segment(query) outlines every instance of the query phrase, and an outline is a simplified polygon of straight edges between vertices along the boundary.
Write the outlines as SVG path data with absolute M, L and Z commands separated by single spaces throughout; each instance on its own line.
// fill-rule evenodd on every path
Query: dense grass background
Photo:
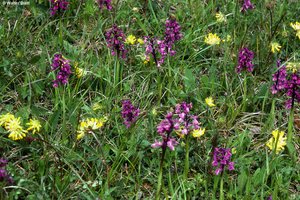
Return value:
M 287 131 L 289 111 L 284 108 L 284 97 L 271 95 L 270 90 L 272 75 L 276 70 L 276 59 L 300 61 L 299 41 L 289 23 L 299 20 L 300 1 L 253 1 L 255 9 L 242 14 L 240 10 L 242 1 L 189 0 L 149 1 L 118 0 L 113 2 L 113 11 L 99 10 L 94 0 L 71 1 L 69 9 L 61 15 L 50 17 L 48 1 L 30 1 L 30 6 L 1 6 L 0 11 L 0 113 L 12 112 L 26 122 L 33 116 L 42 122 L 43 128 L 34 141 L 11 141 L 5 131 L 0 128 L 0 156 L 10 159 L 8 169 L 15 179 L 14 186 L 0 186 L 0 199 L 154 199 L 161 151 L 150 147 L 157 135 L 156 127 L 165 114 L 177 103 L 184 101 L 193 103 L 193 113 L 198 113 L 203 126 L 208 131 L 199 139 L 192 139 L 190 143 L 190 171 L 187 179 L 182 176 L 184 163 L 185 149 L 183 139 L 174 152 L 167 151 L 167 159 L 164 170 L 164 186 L 160 198 L 181 199 L 214 199 L 220 196 L 220 176 L 211 175 L 210 161 L 212 142 L 217 142 L 218 146 L 235 148 L 236 152 L 233 156 L 236 166 L 235 171 L 224 174 L 224 189 L 225 199 L 265 199 L 271 195 L 275 199 L 300 199 L 299 150 L 299 104 L 295 109 L 293 147 L 291 152 L 286 150 L 277 155 L 269 151 L 264 145 L 276 128 Z M 182 28 L 183 39 L 176 44 L 177 56 L 168 58 L 160 70 L 151 63 L 145 65 L 142 59 L 144 48 L 129 45 L 130 52 L 126 61 L 113 57 L 106 45 L 103 33 L 115 23 L 128 35 L 132 34 L 138 37 L 149 35 L 163 36 L 165 20 L 171 15 L 175 16 Z M 52 88 L 52 81 L 55 77 L 50 67 L 53 54 L 60 52 L 72 62 L 88 72 L 82 79 L 72 75 L 66 87 Z M 107 116 L 108 120 L 103 128 L 79 141 L 75 140 L 79 120 L 85 117 L 100 117 Z M 246 46 L 255 52 L 254 73 L 243 73 L 239 75 L 235 72 L 239 48 Z M 124 126 L 120 113 L 122 99 L 130 99 L 142 112 L 136 124 L 129 129 Z M 210 32 L 216 33 L 223 39 L 230 34 L 233 40 L 209 48 L 204 42 L 204 36 Z M 282 46 L 281 52 L 275 55 L 270 52 L 270 41 L 278 41 Z M 227 15 L 227 23 L 216 23 L 215 14 L 218 10 Z M 207 109 L 204 99 L 212 95 L 217 105 L 214 109 Z M 115 72 L 116 65 L 120 66 L 122 74 Z M 99 109 L 93 110 L 95 103 L 100 105 Z M 140 11 L 133 11 L 134 6 Z

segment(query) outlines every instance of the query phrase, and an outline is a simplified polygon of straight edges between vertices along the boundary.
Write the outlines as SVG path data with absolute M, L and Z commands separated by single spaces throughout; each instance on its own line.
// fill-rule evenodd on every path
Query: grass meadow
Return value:
M 300 200 L 300 138 L 300 49 L 300 0 L 185 0 L 82 0 L 30 0 L 20 3 L 3 0 L 0 14 L 0 199 L 42 199 L 91 199 L 95 200 L 126 199 L 169 199 L 272 200 Z

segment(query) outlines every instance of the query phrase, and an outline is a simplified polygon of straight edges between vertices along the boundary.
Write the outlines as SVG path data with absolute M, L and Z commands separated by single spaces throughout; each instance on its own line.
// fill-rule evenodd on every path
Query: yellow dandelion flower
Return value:
M 271 45 L 271 49 L 272 53 L 280 52 L 280 50 L 282 46 L 280 45 L 278 45 L 280 44 L 276 42 L 272 42 Z
M 205 100 L 206 104 L 210 107 L 212 107 L 216 106 L 214 103 L 214 99 L 213 101 L 212 97 L 207 97 Z
M 136 37 L 134 35 L 130 35 L 126 38 L 125 43 L 127 44 L 134 45 L 136 41 Z
M 215 16 L 216 17 L 216 21 L 220 23 L 225 22 L 227 21 L 226 16 L 221 12 L 217 12 Z
M 137 42 L 142 45 L 144 44 L 144 40 L 140 38 L 138 38 Z
M 8 113 L 0 115 L 0 126 L 4 126 L 5 127 L 8 122 L 16 118 L 15 117 L 14 115 L 10 113 Z
M 280 151 L 282 151 L 283 150 L 287 143 L 286 142 L 287 138 L 285 136 L 284 138 L 284 133 L 283 131 L 276 130 L 272 131 L 272 133 L 273 137 L 268 140 L 266 144 L 267 147 L 271 150 L 275 150 L 277 155 Z
M 203 136 L 205 132 L 205 127 L 204 129 L 200 128 L 200 129 L 193 130 L 192 135 L 195 139 L 196 138 Z
M 221 40 L 217 34 L 215 34 L 209 33 L 205 38 L 204 42 L 207 44 L 212 45 L 220 44 Z
M 26 124 L 26 125 L 30 126 L 27 128 L 27 131 L 31 131 L 32 129 L 32 133 L 35 134 L 37 132 L 39 132 L 41 127 L 42 127 L 40 121 L 36 119 L 30 119 L 30 122 Z

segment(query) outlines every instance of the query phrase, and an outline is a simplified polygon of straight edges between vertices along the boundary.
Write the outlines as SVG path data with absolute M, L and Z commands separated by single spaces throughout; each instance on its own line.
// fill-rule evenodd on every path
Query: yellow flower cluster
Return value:
M 284 138 L 284 133 L 283 131 L 276 130 L 272 131 L 272 133 L 273 137 L 269 139 L 267 143 L 266 144 L 267 148 L 268 146 L 270 150 L 275 150 L 277 155 L 280 151 L 282 151 L 283 150 L 287 143 L 286 142 L 287 138 L 285 136 Z
M 99 118 L 101 119 L 93 118 L 87 118 L 89 119 L 82 120 L 79 125 L 77 133 L 77 140 L 78 140 L 84 137 L 86 132 L 88 132 L 94 130 L 100 129 L 104 124 L 107 120 L 106 118 Z
M 271 45 L 271 49 L 272 53 L 280 52 L 281 47 L 282 47 L 279 43 L 275 42 L 272 42 Z
M 212 45 L 220 44 L 221 40 L 219 36 L 215 33 L 216 34 L 209 33 L 205 38 L 204 42 L 207 44 Z
M 294 62 L 288 62 L 286 66 L 286 68 L 294 73 L 298 71 L 300 68 L 300 63 Z
M 221 12 L 217 12 L 215 16 L 216 17 L 216 21 L 219 23 L 226 22 L 227 20 L 225 15 Z
M 33 134 L 36 134 L 34 133 L 39 132 L 41 127 L 42 127 L 39 120 L 35 119 L 30 119 L 29 123 L 26 123 L 27 127 L 28 125 L 27 131 L 32 131 Z
M 16 118 L 13 114 L 9 113 L 5 114 L 0 115 L 0 126 L 1 126 L 6 130 L 10 133 L 9 134 L 8 137 L 13 140 L 20 140 L 27 136 L 26 135 L 28 131 L 32 131 L 33 134 L 38 131 L 40 130 L 41 126 L 40 122 L 38 120 L 32 119 L 31 118 L 30 122 L 26 124 L 29 126 L 27 130 L 23 129 L 22 125 L 21 127 L 20 117 Z
M 212 97 L 207 97 L 205 100 L 206 104 L 210 107 L 215 107 L 216 105 L 214 103 L 214 99 L 213 101 Z
M 203 136 L 205 132 L 205 127 L 204 129 L 200 128 L 199 129 L 193 130 L 192 135 L 195 139 L 196 138 Z
M 142 45 L 143 44 L 144 44 L 143 38 L 142 40 L 141 38 L 135 39 L 137 38 L 133 35 L 130 35 L 126 38 L 125 43 L 131 45 L 137 44 L 135 43 L 137 42 Z
M 79 68 L 78 66 L 78 62 L 75 62 L 74 66 L 75 72 L 75 76 L 76 74 L 77 78 L 81 78 L 81 77 L 86 75 L 87 72 L 82 68 Z
M 300 23 L 298 22 L 294 22 L 296 23 L 290 23 L 290 26 L 296 31 L 296 35 L 300 40 Z

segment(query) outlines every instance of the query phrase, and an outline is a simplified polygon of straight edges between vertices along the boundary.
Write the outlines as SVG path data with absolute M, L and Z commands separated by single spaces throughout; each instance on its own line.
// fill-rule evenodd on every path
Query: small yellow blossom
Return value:
M 212 107 L 216 106 L 214 103 L 214 99 L 213 101 L 212 97 L 209 97 L 205 99 L 206 104 L 210 107 Z
M 226 19 L 226 16 L 221 12 L 217 12 L 215 16 L 218 23 L 219 22 L 220 23 L 228 21 Z
M 290 26 L 296 31 L 300 31 L 300 23 L 298 22 L 294 22 L 296 23 L 290 23 Z
M 193 137 L 197 138 L 203 136 L 205 132 L 205 127 L 204 129 L 200 128 L 199 129 L 193 130 L 192 134 L 193 136 Z
M 209 33 L 205 38 L 204 42 L 207 44 L 212 45 L 220 44 L 221 40 L 217 34 L 215 34 Z
M 99 102 L 95 103 L 92 105 L 92 109 L 93 111 L 100 110 L 104 107 L 99 103 L 97 103 Z
M 144 44 L 144 40 L 140 38 L 138 38 L 137 42 L 142 45 Z
M 285 30 L 281 32 L 281 34 L 283 37 L 287 37 L 288 36 L 288 32 Z
M 18 130 L 11 131 L 9 135 L 8 136 L 10 139 L 15 140 L 19 140 L 24 138 L 25 136 L 26 138 L 26 130 L 20 129 Z
M 286 66 L 286 68 L 294 73 L 298 71 L 300 68 L 300 63 L 292 62 L 288 62 Z
M 231 150 L 232 154 L 236 154 L 236 148 L 232 148 Z
M 226 39 L 222 39 L 222 42 L 231 42 L 232 40 L 231 35 L 227 34 L 229 35 L 226 35 Z
M 280 45 L 278 45 L 280 44 L 276 42 L 272 42 L 271 45 L 271 49 L 272 53 L 280 52 L 280 50 L 282 46 Z
M 8 113 L 0 115 L 0 126 L 4 126 L 5 127 L 9 121 L 12 121 L 10 120 L 15 119 L 15 116 L 14 115 L 10 113 Z
M 277 155 L 280 151 L 282 151 L 283 150 L 287 143 L 286 142 L 287 138 L 285 136 L 284 138 L 284 133 L 283 131 L 276 130 L 272 131 L 272 133 L 273 137 L 269 139 L 267 143 L 266 144 L 267 148 L 268 146 L 270 150 L 274 150 L 275 149 Z
M 139 12 L 139 8 L 135 7 L 134 7 L 131 9 L 135 12 Z
M 101 128 L 107 120 L 107 118 L 105 117 L 100 119 L 94 118 L 89 118 L 80 122 L 78 131 L 77 132 L 77 139 L 80 139 L 86 134 L 84 133 L 92 130 L 96 130 Z
M 126 38 L 125 43 L 127 44 L 134 45 L 136 41 L 136 37 L 134 35 L 130 35 Z
M 81 78 L 84 74 L 85 76 L 85 73 L 84 69 L 78 67 L 76 68 L 75 69 L 75 73 L 77 77 L 77 78 Z
M 26 137 L 26 133 L 27 131 L 23 129 L 23 127 L 21 125 L 20 121 L 20 117 L 18 118 L 14 118 L 9 121 L 5 126 L 5 129 L 10 132 L 9 136 L 8 137 L 13 140 L 19 140 L 25 137 Z
M 77 78 L 81 78 L 81 77 L 86 75 L 87 72 L 83 69 L 78 67 L 78 62 L 75 62 L 74 66 L 75 72 L 75 76 L 76 74 Z
M 296 23 L 290 23 L 291 27 L 296 31 L 296 35 L 300 40 L 300 23 L 298 22 L 294 22 Z
M 78 133 L 76 137 L 77 141 L 78 140 L 82 139 L 85 135 L 84 131 L 78 131 Z
M 41 127 L 42 127 L 39 120 L 34 119 L 30 119 L 30 122 L 26 124 L 26 125 L 30 126 L 27 128 L 27 131 L 31 131 L 32 129 L 32 133 L 35 134 L 37 132 L 39 132 Z

